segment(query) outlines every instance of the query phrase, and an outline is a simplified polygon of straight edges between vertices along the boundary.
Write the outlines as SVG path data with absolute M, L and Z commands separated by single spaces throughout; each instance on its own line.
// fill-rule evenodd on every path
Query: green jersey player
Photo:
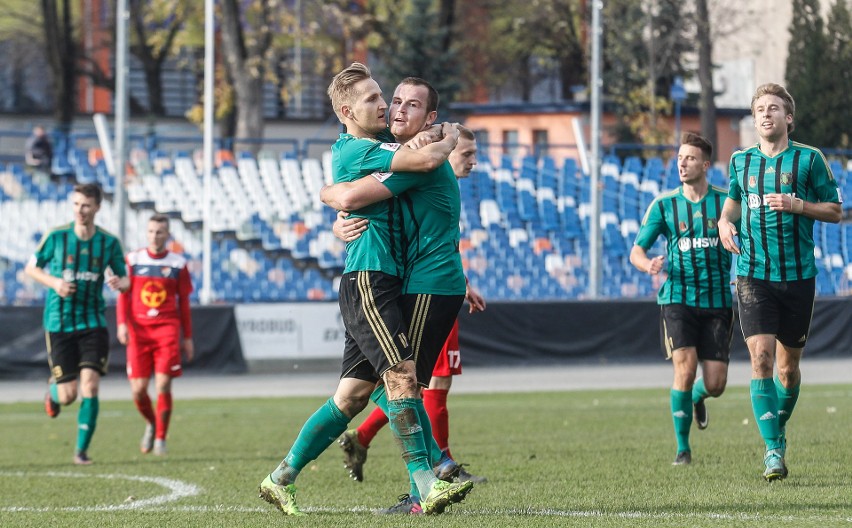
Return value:
M 437 480 L 429 463 L 417 406 L 418 396 L 414 358 L 400 306 L 402 287 L 401 245 L 398 239 L 391 202 L 358 212 L 372 221 L 365 235 L 347 245 L 346 269 L 340 283 L 340 307 L 346 330 L 343 371 L 335 394 L 307 420 L 284 460 L 260 485 L 260 496 L 287 514 L 300 514 L 296 505 L 294 483 L 301 470 L 345 431 L 349 421 L 365 407 L 379 379 L 387 386 L 390 424 L 402 450 L 410 478 L 424 495 L 423 511 L 440 514 L 449 503 L 461 501 L 470 489 L 469 483 L 448 483 Z M 416 150 L 376 139 L 386 131 L 385 114 L 387 107 L 380 88 L 364 64 L 354 63 L 335 76 L 328 90 L 335 112 L 347 129 L 332 149 L 335 182 L 346 182 L 372 173 L 404 170 L 429 171 L 443 164 L 455 145 L 456 138 L 450 135 L 441 141 Z
M 677 446 L 675 465 L 691 464 L 690 429 L 693 416 L 700 430 L 708 426 L 708 415 L 705 398 L 721 396 L 726 385 L 733 319 L 730 283 L 731 256 L 721 245 L 718 234 L 718 224 L 725 196 L 724 190 L 711 186 L 707 179 L 713 147 L 705 138 L 688 132 L 683 138 L 678 153 L 678 168 L 681 186 L 656 198 L 649 206 L 630 254 L 630 261 L 640 271 L 653 275 L 661 272 L 665 261 L 667 277 L 657 296 L 661 308 L 660 331 L 663 350 L 674 366 L 674 379 L 670 394 L 670 403 Z M 666 238 L 666 256 L 648 257 L 647 252 L 661 234 Z M 700 360 L 703 376 L 696 381 L 697 365 Z
M 786 426 L 797 401 L 801 380 L 800 361 L 809 333 L 815 293 L 815 267 L 813 228 L 815 220 L 838 223 L 842 216 L 840 191 L 820 150 L 789 140 L 794 127 L 795 101 L 783 86 L 770 83 L 759 86 L 752 99 L 751 110 L 759 140 L 758 145 L 733 153 L 729 169 L 730 187 L 719 226 L 720 238 L 725 248 L 738 255 L 737 270 L 737 289 L 739 317 L 752 362 L 751 398 L 754 416 L 765 445 L 763 477 L 769 481 L 786 478 Z M 777 377 L 772 378 L 777 359 Z M 733 238 L 739 235 L 739 246 Z
M 77 399 L 78 386 L 83 400 L 78 415 L 78 434 L 74 460 L 76 464 L 91 464 L 87 451 L 96 427 L 99 406 L 98 391 L 100 377 L 107 373 L 109 346 L 108 334 L 104 311 L 103 287 L 105 283 L 114 290 L 126 291 L 129 287 L 121 244 L 115 236 L 95 225 L 95 217 L 100 208 L 102 197 L 101 189 L 93 184 L 75 185 L 72 197 L 75 219 L 72 223 L 53 229 L 44 235 L 35 253 L 25 268 L 27 274 L 48 288 L 44 317 L 51 381 L 45 399 L 45 410 L 50 417 L 57 417 L 62 405 L 69 405 Z

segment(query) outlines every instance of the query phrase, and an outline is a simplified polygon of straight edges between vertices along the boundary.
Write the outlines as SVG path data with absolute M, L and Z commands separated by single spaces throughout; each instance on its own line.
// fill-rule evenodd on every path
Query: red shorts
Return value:
M 180 377 L 182 372 L 180 346 L 179 342 L 180 330 L 179 322 L 148 326 L 128 325 L 129 334 L 126 367 L 128 378 L 150 378 L 153 373 L 166 374 L 172 377 Z
M 461 359 L 459 347 L 458 332 L 458 320 L 456 320 L 439 356 L 433 370 L 433 376 L 442 377 L 447 377 L 453 375 L 458 375 L 462 373 Z

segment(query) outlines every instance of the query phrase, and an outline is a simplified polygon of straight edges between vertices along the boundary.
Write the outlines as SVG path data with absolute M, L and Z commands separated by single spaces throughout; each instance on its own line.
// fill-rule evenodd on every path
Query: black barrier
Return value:
M 662 361 L 659 333 L 659 307 L 649 300 L 607 301 L 489 303 L 486 312 L 471 315 L 463 308 L 460 318 L 460 346 L 465 367 L 576 363 L 599 364 Z M 48 374 L 41 307 L 0 307 L 0 379 L 47 378 Z M 187 373 L 224 374 L 244 373 L 248 369 L 242 353 L 233 306 L 194 307 L 193 318 L 196 359 L 186 366 Z M 852 297 L 816 299 L 810 337 L 805 352 L 806 357 L 834 358 L 852 356 Z M 115 338 L 114 309 L 107 309 L 111 338 L 110 369 L 113 375 L 124 375 L 125 351 Z M 748 354 L 739 327 L 739 321 L 735 319 L 731 360 L 748 360 Z
M 44 331 L 42 325 L 43 307 L 0 307 L 0 379 L 47 378 L 49 374 Z M 193 307 L 192 314 L 195 358 L 192 362 L 184 365 L 184 369 L 187 374 L 195 372 L 206 374 L 238 374 L 248 371 L 242 352 L 233 307 L 229 306 Z M 125 376 L 126 348 L 117 341 L 115 329 L 115 307 L 108 307 L 106 311 L 110 335 L 109 375 Z
M 606 300 L 600 301 L 507 303 L 490 301 L 485 312 L 470 315 L 464 306 L 459 319 L 460 347 L 465 367 L 581 362 L 589 364 L 628 363 L 660 361 L 664 358 L 660 343 L 659 326 L 659 306 L 647 300 Z M 805 357 L 852 357 L 852 297 L 818 298 L 815 304 L 810 336 L 805 350 Z M 731 359 L 748 361 L 749 356 L 735 311 Z

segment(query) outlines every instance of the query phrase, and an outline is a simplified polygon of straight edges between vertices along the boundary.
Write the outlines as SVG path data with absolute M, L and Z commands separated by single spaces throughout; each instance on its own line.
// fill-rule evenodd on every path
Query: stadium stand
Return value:
M 212 184 L 212 286 L 216 303 L 336 300 L 337 281 L 344 264 L 345 246 L 330 233 L 336 212 L 319 202 L 319 188 L 331 181 L 330 154 L 300 160 L 291 153 L 260 151 L 257 155 L 220 150 L 215 153 L 215 169 Z M 590 223 L 589 185 L 574 159 L 524 156 L 516 160 L 504 155 L 495 163 L 483 157 L 469 178 L 460 181 L 462 239 L 459 247 L 470 280 L 488 300 L 582 300 L 587 294 L 589 261 L 587 235 Z M 45 291 L 24 276 L 23 267 L 46 229 L 69 222 L 73 215 L 67 198 L 75 182 L 99 182 L 108 195 L 98 219 L 105 228 L 115 231 L 118 221 L 112 198 L 115 186 L 99 150 L 67 147 L 68 156 L 54 158 L 57 179 L 35 182 L 19 164 L 0 165 L 0 217 L 5 221 L 0 237 L 0 304 L 39 304 Z M 128 200 L 126 249 L 144 246 L 144 224 L 154 211 L 170 215 L 175 244 L 188 256 L 195 287 L 200 289 L 203 247 L 201 230 L 203 186 L 200 153 L 134 148 L 129 155 L 127 195 Z M 647 207 L 661 191 L 678 185 L 676 166 L 661 159 L 606 156 L 601 167 L 602 185 L 603 295 L 616 298 L 653 297 L 663 278 L 641 275 L 628 263 L 628 254 Z M 819 295 L 852 295 L 852 225 L 848 220 L 838 225 L 818 223 L 814 233 L 819 271 L 817 286 Z M 852 178 L 842 164 L 832 161 L 832 169 L 846 196 L 852 195 Z M 728 186 L 723 168 L 711 168 L 710 182 L 721 187 Z M 663 253 L 661 241 L 649 253 Z M 843 205 L 848 217 L 852 202 Z

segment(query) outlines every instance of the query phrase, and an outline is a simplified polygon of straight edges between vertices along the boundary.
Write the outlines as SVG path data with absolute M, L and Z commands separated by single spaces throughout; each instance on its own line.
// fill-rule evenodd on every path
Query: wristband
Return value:
M 802 214 L 804 207 L 804 201 L 799 198 L 792 198 L 791 207 L 791 212 L 795 214 Z

